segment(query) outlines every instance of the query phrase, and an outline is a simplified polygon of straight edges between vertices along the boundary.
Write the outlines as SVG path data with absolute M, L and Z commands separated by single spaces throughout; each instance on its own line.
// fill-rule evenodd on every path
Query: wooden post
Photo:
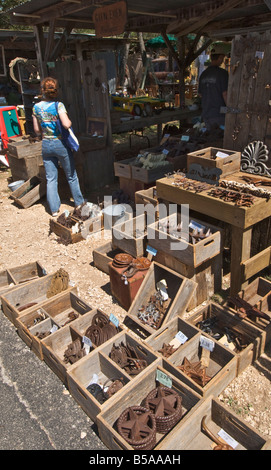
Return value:
M 244 288 L 247 282 L 242 282 L 244 281 L 242 273 L 242 263 L 250 258 L 251 247 L 252 231 L 252 226 L 244 230 L 236 226 L 232 226 L 232 233 L 231 256 L 231 289 L 230 294 L 233 295 L 237 294 L 242 288 Z

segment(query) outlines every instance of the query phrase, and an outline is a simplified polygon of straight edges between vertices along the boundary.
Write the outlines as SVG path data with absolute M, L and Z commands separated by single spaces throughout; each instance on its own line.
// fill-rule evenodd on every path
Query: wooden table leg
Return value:
M 244 288 L 247 283 L 248 282 L 244 282 L 241 263 L 249 259 L 251 251 L 252 227 L 245 230 L 234 226 L 232 226 L 232 233 L 231 256 L 231 276 L 230 291 L 230 295 L 234 295 L 238 293 L 242 288 Z

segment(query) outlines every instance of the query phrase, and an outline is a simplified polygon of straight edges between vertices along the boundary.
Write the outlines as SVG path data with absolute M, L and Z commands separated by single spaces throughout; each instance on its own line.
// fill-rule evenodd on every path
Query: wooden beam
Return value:
M 66 39 L 70 34 L 74 26 L 72 25 L 68 25 L 63 32 L 61 37 L 56 45 L 49 58 L 49 61 L 54 61 L 60 55 L 64 48 L 66 44 Z
M 44 61 L 44 41 L 43 30 L 41 26 L 34 26 L 35 42 L 36 52 L 39 68 L 41 79 L 43 79 L 47 74 L 47 70 L 46 65 Z
M 50 55 L 54 44 L 54 40 L 55 26 L 56 21 L 57 20 L 54 19 L 50 20 L 49 25 L 48 37 L 47 38 L 45 52 L 44 57 L 44 61 L 47 63 L 49 60 Z
M 242 276 L 244 281 L 248 280 L 253 276 L 261 271 L 270 265 L 271 259 L 271 247 L 269 247 L 258 253 L 252 257 L 242 263 Z
M 185 36 L 190 33 L 195 33 L 202 30 L 203 27 L 215 18 L 223 13 L 228 10 L 233 8 L 242 2 L 242 0 L 229 0 L 218 7 L 210 13 L 205 15 L 196 21 L 190 23 L 187 27 L 183 27 L 185 26 L 184 20 L 178 21 L 170 24 L 167 29 L 167 33 L 172 33 L 178 36 Z

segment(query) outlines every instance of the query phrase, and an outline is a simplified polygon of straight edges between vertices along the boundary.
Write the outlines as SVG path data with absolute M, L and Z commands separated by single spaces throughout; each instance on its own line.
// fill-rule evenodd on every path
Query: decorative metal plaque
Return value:
M 269 151 L 267 147 L 263 142 L 259 141 L 253 141 L 246 146 L 241 155 L 241 164 L 240 169 L 245 172 L 258 175 L 263 175 L 271 178 L 271 168 L 268 168 L 266 164 L 269 158 Z

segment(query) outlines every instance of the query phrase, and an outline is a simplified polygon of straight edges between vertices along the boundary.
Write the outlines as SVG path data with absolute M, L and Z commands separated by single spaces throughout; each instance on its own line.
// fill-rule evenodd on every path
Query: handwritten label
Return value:
M 156 374 L 156 380 L 169 388 L 173 387 L 172 386 L 172 379 L 164 373 L 161 370 L 157 369 Z
M 175 336 L 176 340 L 177 338 L 178 340 L 181 344 L 183 344 L 187 341 L 188 337 L 183 333 L 180 331 L 178 331 L 178 332 Z
M 119 320 L 111 313 L 109 317 L 109 321 L 111 321 L 116 327 L 117 329 L 119 325 Z
M 207 350 L 212 352 L 214 349 L 215 344 L 214 341 L 204 336 L 201 336 L 200 339 L 200 344 L 202 348 L 207 349 Z

